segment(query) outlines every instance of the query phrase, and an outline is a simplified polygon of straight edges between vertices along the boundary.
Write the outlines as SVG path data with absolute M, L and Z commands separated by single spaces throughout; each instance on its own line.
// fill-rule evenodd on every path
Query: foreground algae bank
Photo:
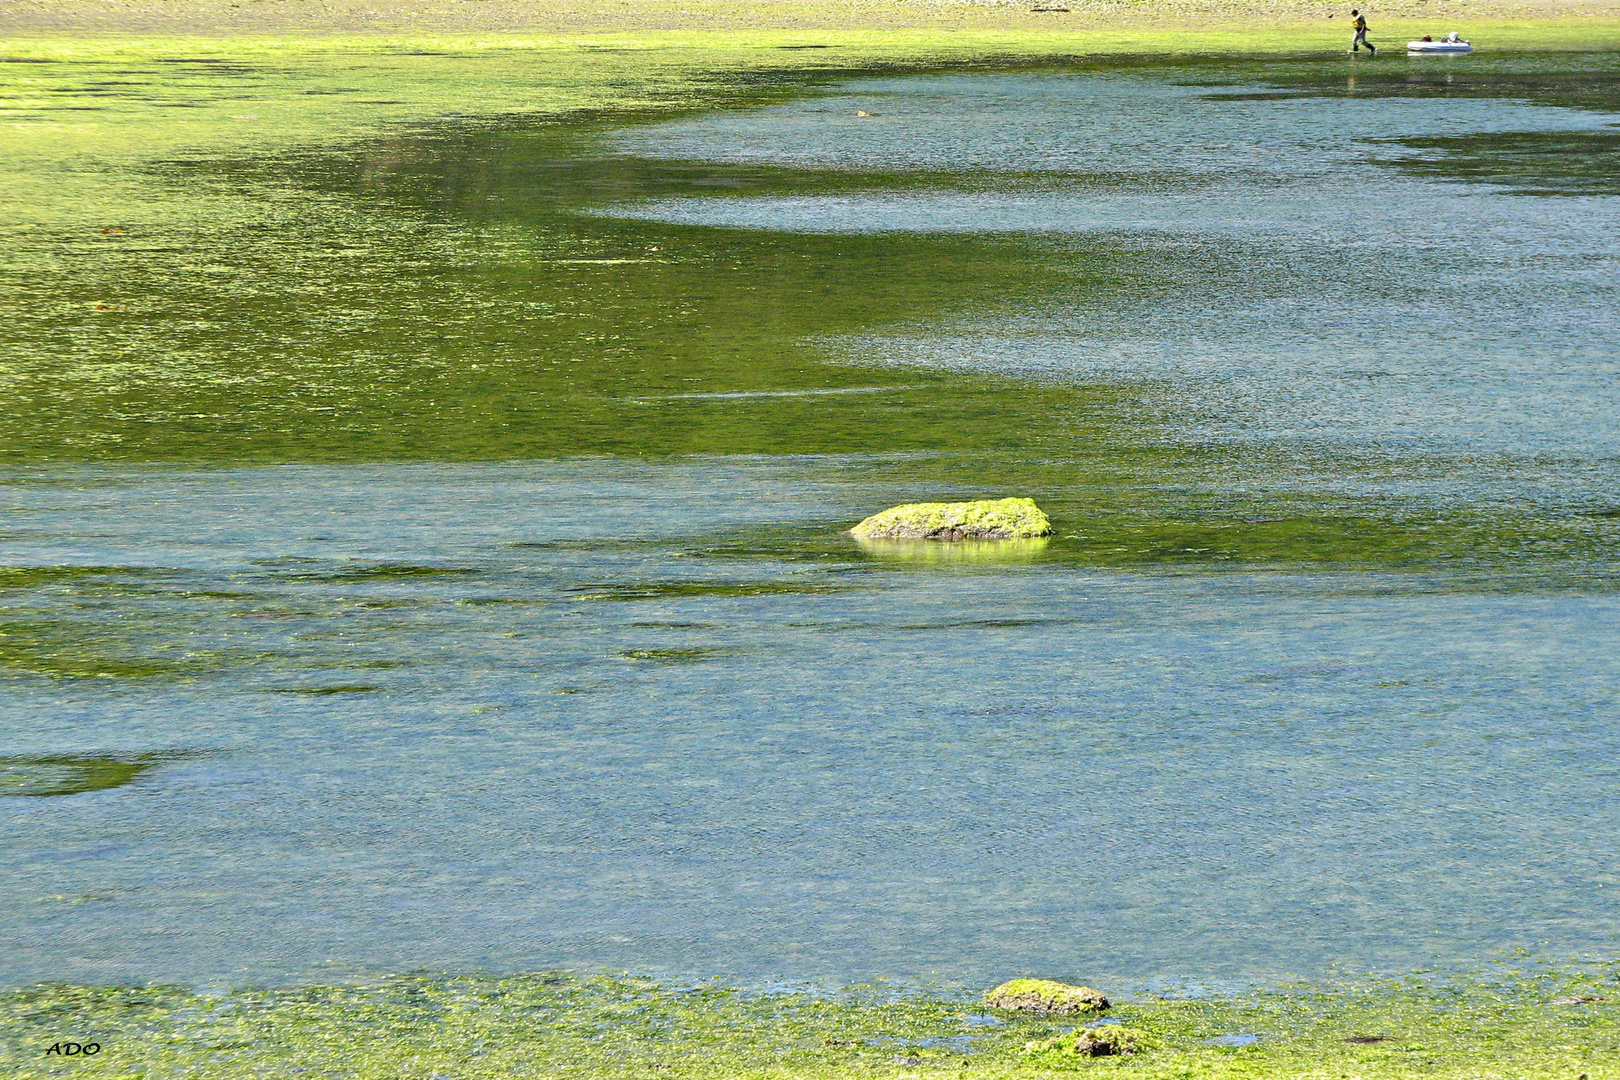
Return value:
M 500 5 L 40 4 L 0 12 L 0 276 L 8 317 L 0 327 L 0 797 L 8 869 L 0 896 L 0 1065 L 7 1076 L 722 1077 L 1557 1077 L 1620 1077 L 1613 767 L 1620 500 L 1611 396 L 1620 19 L 1601 6 L 1394 8 L 1373 21 L 1378 43 L 1461 27 L 1481 51 L 1458 65 L 1344 59 L 1343 13 L 1269 6 L 660 3 L 622 9 Z M 1466 223 L 1473 245 L 1390 243 L 1412 221 Z
M 711 983 L 672 985 L 631 978 L 541 974 L 500 978 L 404 977 L 346 985 L 205 994 L 168 987 L 110 988 L 43 986 L 0 995 L 8 1076 L 207 1076 L 318 1075 L 373 1078 L 622 1077 L 1039 1077 L 1101 1074 L 1146 1077 L 1499 1077 L 1598 1078 L 1613 1076 L 1620 1033 L 1607 1003 L 1616 985 L 1611 970 L 1499 968 L 1445 983 L 1380 982 L 1284 988 L 1234 998 L 1141 996 L 1114 1004 L 1110 1022 L 1075 1025 L 1072 1018 L 989 1013 L 969 996 L 876 984 L 833 993 L 798 990 L 751 994 Z M 41 1056 L 43 1049 L 72 1035 L 99 1040 L 100 1052 L 89 1062 Z

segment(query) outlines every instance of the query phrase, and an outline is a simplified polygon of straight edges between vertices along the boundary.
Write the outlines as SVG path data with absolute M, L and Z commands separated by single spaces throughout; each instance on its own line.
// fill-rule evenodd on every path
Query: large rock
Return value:
M 1052 532 L 1048 518 L 1029 497 L 954 503 L 920 503 L 898 506 L 868 517 L 851 530 L 852 535 L 861 540 L 919 539 L 952 541 L 969 540 L 997 540 L 1046 536 Z
M 987 1006 L 1004 1010 L 1044 1014 L 1078 1014 L 1102 1012 L 1109 1008 L 1109 1002 L 1103 994 L 1088 987 L 1071 985 L 1051 980 L 1033 979 L 1013 979 L 987 992 L 983 1000 Z

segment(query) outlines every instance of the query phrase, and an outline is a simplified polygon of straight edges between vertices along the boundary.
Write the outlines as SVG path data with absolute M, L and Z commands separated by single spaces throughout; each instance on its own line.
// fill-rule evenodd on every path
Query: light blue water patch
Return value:
M 1620 435 L 1620 200 L 1612 196 L 1524 196 L 1499 187 L 1409 175 L 1392 164 L 1417 153 L 1392 141 L 1415 136 L 1603 131 L 1620 120 L 1612 114 L 1485 98 L 1266 96 L 1263 82 L 1219 87 L 1181 85 L 1170 78 L 1091 73 L 952 76 L 859 82 L 815 101 L 686 120 L 622 134 L 625 149 L 650 155 L 805 166 L 950 171 L 938 189 L 776 197 L 667 199 L 612 208 L 611 214 L 697 224 L 818 232 L 1023 233 L 1105 265 L 1064 296 L 1005 310 L 977 308 L 943 320 L 822 343 L 849 360 L 1076 380 L 1143 380 L 1179 438 L 1466 459 L 1467 468 L 1441 469 L 1433 493 L 1451 503 L 1532 499 L 1548 466 L 1561 475 L 1565 496 L 1609 497 Z
M 1261 1040 L 1258 1035 L 1247 1033 L 1231 1033 L 1204 1040 L 1206 1044 L 1234 1048 L 1239 1048 L 1257 1044 Z
M 107 584 L 56 583 L 9 595 L 8 604 L 220 661 L 154 680 L 7 676 L 0 736 L 5 755 L 184 752 L 119 788 L 62 797 L 0 800 L 0 976 L 6 979 L 278 981 L 404 967 L 624 966 L 753 982 L 939 976 L 978 983 L 1027 972 L 1112 985 L 1470 961 L 1507 946 L 1560 954 L 1614 948 L 1620 925 L 1617 784 L 1620 598 L 1566 593 L 1480 596 L 1395 577 L 1265 574 L 1210 576 L 1077 570 L 1044 563 L 915 567 L 864 560 L 851 545 L 808 560 L 786 545 L 714 546 L 741 528 L 831 530 L 897 494 L 864 479 L 861 459 L 459 466 L 60 473 L 6 486 L 0 563 L 154 567 Z M 286 693 L 363 684 L 370 692 Z

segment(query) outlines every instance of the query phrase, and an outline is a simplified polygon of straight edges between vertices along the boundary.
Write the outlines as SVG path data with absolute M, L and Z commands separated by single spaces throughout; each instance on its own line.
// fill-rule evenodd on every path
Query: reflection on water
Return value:
M 896 540 L 860 539 L 856 541 L 862 550 L 872 557 L 895 562 L 928 565 L 984 564 L 991 565 L 1033 561 L 1051 545 L 1049 536 L 991 541 L 968 541 L 945 543 L 922 540 Z
M 4 978 L 245 980 L 406 966 L 619 965 L 756 980 L 929 974 L 980 980 L 1027 968 L 1113 980 L 1232 976 L 1471 959 L 1508 944 L 1566 953 L 1613 940 L 1620 820 L 1614 802 L 1620 601 L 1570 592 L 1484 595 L 1383 575 L 1105 573 L 1047 562 L 911 564 L 871 558 L 836 531 L 899 494 L 868 480 L 864 458 L 483 466 L 294 468 L 233 472 L 74 472 L 10 487 L 6 564 L 136 567 L 122 579 L 57 577 L 24 592 L 69 619 L 117 618 L 146 628 L 151 650 L 193 651 L 211 661 L 158 679 L 9 677 L 0 738 L 17 756 L 60 757 L 96 748 L 117 761 L 175 745 L 209 751 L 156 770 L 137 784 L 56 799 L 4 799 Z M 763 526 L 828 537 L 814 552 L 737 541 Z M 358 567 L 451 567 L 460 573 L 357 573 Z

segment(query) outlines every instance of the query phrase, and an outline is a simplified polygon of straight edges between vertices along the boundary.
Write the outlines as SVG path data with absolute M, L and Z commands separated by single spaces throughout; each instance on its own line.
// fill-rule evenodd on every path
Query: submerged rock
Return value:
M 1103 994 L 1088 987 L 1071 985 L 1051 980 L 1033 979 L 1015 979 L 1000 985 L 986 993 L 983 1000 L 987 1006 L 998 1009 L 1043 1014 L 1076 1014 L 1101 1012 L 1109 1009 L 1109 1002 Z
M 952 503 L 921 503 L 901 505 L 868 517 L 851 530 L 851 535 L 863 540 L 925 539 L 946 541 L 1015 539 L 1048 536 L 1052 530 L 1048 518 L 1029 497 Z

